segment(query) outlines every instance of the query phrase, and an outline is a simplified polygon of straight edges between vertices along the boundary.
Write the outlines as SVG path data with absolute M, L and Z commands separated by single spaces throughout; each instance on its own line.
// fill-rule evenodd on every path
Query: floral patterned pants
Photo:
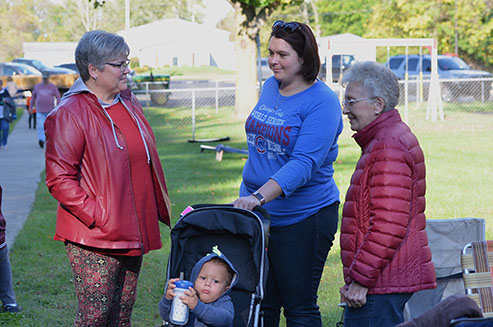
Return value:
M 131 315 L 133 306 L 136 300 L 138 276 L 142 262 L 142 256 L 124 256 L 100 254 L 80 247 L 72 243 L 66 243 L 66 251 L 73 270 L 75 289 L 78 301 L 78 306 L 74 323 L 74 327 L 125 326 L 131 326 Z

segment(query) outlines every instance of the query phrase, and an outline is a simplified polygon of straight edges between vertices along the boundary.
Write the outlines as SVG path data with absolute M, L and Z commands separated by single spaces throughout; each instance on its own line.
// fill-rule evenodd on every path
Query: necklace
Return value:
M 278 95 L 276 105 L 274 108 L 274 112 L 275 111 L 278 109 L 280 97 L 280 92 L 278 92 Z

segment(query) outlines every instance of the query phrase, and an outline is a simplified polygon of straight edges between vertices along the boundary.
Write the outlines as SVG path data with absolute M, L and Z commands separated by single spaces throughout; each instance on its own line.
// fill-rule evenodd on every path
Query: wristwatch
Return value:
M 257 191 L 255 191 L 255 192 L 251 194 L 256 197 L 260 202 L 260 205 L 264 205 L 265 203 L 265 199 L 263 195 Z

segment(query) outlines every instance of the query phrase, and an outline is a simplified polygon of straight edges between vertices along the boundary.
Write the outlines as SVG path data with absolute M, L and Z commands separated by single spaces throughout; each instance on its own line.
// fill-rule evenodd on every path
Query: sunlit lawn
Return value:
M 487 237 L 493 237 L 493 227 L 489 222 L 493 217 L 493 193 L 490 188 L 493 183 L 493 113 L 467 113 L 468 107 L 457 108 L 455 104 L 449 111 L 445 105 L 445 122 L 430 122 L 425 119 L 426 106 L 409 108 L 410 124 L 417 136 L 425 152 L 427 169 L 427 217 L 437 219 L 465 217 L 481 217 L 487 219 Z M 18 316 L 0 315 L 0 326 L 70 326 L 75 312 L 75 299 L 71 272 L 62 243 L 51 240 L 54 232 L 56 203 L 48 193 L 46 187 L 41 182 L 33 209 L 11 252 L 11 258 L 14 274 L 15 288 L 19 302 L 26 310 Z M 173 223 L 177 220 L 180 212 L 188 205 L 198 203 L 227 203 L 235 199 L 241 179 L 241 173 L 246 157 L 240 154 L 225 153 L 221 162 L 215 160 L 215 151 L 200 151 L 200 143 L 186 142 L 191 138 L 190 109 L 150 108 L 145 111 L 154 129 L 172 201 Z M 164 248 L 146 255 L 139 283 L 138 299 L 134 310 L 133 326 L 154 326 L 160 323 L 157 308 L 164 287 L 166 262 L 169 251 L 169 228 L 162 226 Z M 196 139 L 230 136 L 231 140 L 225 144 L 237 148 L 246 147 L 242 121 L 231 119 L 232 108 L 222 108 L 217 115 L 214 109 L 201 108 L 197 118 Z M 339 258 L 338 238 L 327 260 L 320 288 L 319 301 L 325 326 L 334 326 L 340 317 L 338 289 L 342 284 L 342 270 Z M 346 192 L 349 180 L 359 156 L 360 150 L 351 137 L 352 132 L 346 127 L 340 138 L 340 154 L 335 166 L 335 178 L 343 196 Z

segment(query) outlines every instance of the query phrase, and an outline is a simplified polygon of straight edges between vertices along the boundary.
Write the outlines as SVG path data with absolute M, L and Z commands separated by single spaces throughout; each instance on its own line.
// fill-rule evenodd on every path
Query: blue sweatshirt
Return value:
M 222 296 L 212 303 L 204 303 L 199 300 L 194 310 L 190 311 L 188 323 L 184 326 L 205 327 L 233 327 L 234 311 L 234 306 L 232 300 L 228 294 L 237 282 L 239 277 L 238 273 L 234 267 L 224 254 L 211 253 L 201 258 L 194 266 L 191 273 L 191 280 L 195 282 L 203 265 L 215 257 L 219 257 L 225 261 L 231 268 L 234 272 L 234 274 L 230 287 Z M 159 311 L 162 319 L 168 321 L 170 320 L 170 312 L 172 300 L 167 300 L 165 296 L 163 296 L 159 304 Z
M 339 191 L 333 178 L 334 170 L 332 165 L 338 154 L 337 140 L 343 128 L 341 106 L 336 94 L 325 84 L 318 80 L 309 88 L 297 94 L 286 97 L 280 94 L 278 81 L 273 76 L 265 82 L 258 102 L 248 118 L 245 125 L 249 155 L 243 171 L 243 181 L 240 188 L 240 196 L 250 195 L 270 179 L 275 180 L 280 186 L 284 194 L 264 205 L 272 217 L 271 226 L 285 226 L 295 224 L 314 214 L 324 207 L 339 201 Z

